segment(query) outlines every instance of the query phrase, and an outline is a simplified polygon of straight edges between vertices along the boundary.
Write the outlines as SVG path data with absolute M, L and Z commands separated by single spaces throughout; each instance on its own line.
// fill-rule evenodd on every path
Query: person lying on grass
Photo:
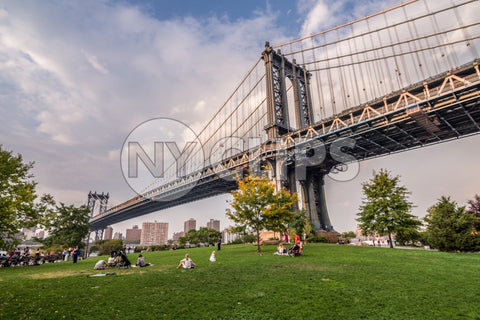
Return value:
M 101 270 L 106 269 L 109 267 L 106 264 L 105 260 L 99 260 L 96 264 L 95 263 L 94 270 Z
M 190 258 L 188 253 L 187 252 L 184 259 L 182 259 L 177 267 L 178 268 L 182 267 L 181 266 L 185 269 L 195 268 L 196 265 L 194 263 Z

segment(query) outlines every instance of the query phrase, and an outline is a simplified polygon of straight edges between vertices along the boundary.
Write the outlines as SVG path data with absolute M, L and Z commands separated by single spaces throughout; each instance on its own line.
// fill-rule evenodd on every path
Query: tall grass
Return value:
M 199 248 L 184 250 L 144 253 L 146 260 L 155 266 L 145 268 L 111 269 L 105 271 L 116 272 L 116 276 L 88 277 L 101 271 L 92 270 L 95 262 L 104 257 L 92 258 L 76 263 L 66 262 L 26 267 L 0 268 L 0 319 L 250 319 L 480 319 L 480 254 L 456 254 L 415 250 L 402 250 L 371 247 L 358 247 L 322 244 L 307 244 L 304 257 L 275 256 L 275 246 L 262 246 L 262 255 L 257 255 L 255 247 L 238 245 L 226 246 L 216 252 L 217 262 L 207 261 L 213 248 Z M 177 264 L 187 251 L 199 267 L 192 270 L 176 269 Z M 129 258 L 134 264 L 138 254 L 130 254 Z

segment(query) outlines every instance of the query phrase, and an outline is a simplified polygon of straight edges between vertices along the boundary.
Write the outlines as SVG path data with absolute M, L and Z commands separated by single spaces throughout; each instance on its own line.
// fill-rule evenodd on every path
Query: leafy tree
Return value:
M 476 223 L 475 224 L 475 228 L 478 234 L 479 231 L 480 233 L 480 196 L 476 194 L 473 200 L 469 200 L 468 203 L 471 206 L 468 208 L 468 212 L 475 214 L 478 219 Z
M 275 193 L 275 186 L 270 181 L 254 176 L 248 176 L 238 181 L 238 190 L 232 192 L 233 199 L 230 204 L 233 210 L 227 209 L 226 215 L 238 226 L 250 227 L 256 233 L 257 241 L 257 252 L 260 252 L 260 231 L 269 226 L 278 227 L 282 224 L 286 225 L 291 219 L 289 210 L 296 199 L 296 194 L 292 195 L 285 191 Z
M 412 203 L 408 201 L 408 197 L 409 193 L 405 187 L 399 185 L 399 176 L 392 177 L 387 170 L 382 169 L 378 174 L 374 172 L 374 176 L 369 183 L 362 183 L 364 197 L 360 206 L 357 220 L 364 235 L 371 235 L 375 234 L 384 235 L 388 235 L 391 249 L 393 248 L 392 239 L 392 234 L 402 235 L 418 233 L 418 229 L 421 223 L 416 217 L 410 214 L 413 207 Z
M 459 207 L 455 201 L 453 201 L 448 197 L 442 196 L 436 204 L 427 210 L 428 214 L 423 218 L 427 224 L 426 237 L 427 243 L 441 251 L 476 251 L 480 250 L 480 239 L 475 233 L 475 224 L 478 220 L 477 216 L 465 210 L 465 207 Z
M 297 202 L 297 195 L 295 194 L 291 195 L 290 192 L 285 189 L 282 189 L 274 195 L 274 202 L 265 210 L 265 214 L 267 218 L 265 225 L 265 229 L 271 230 L 275 232 L 282 233 L 287 229 L 287 225 L 294 220 L 295 216 L 292 213 L 291 209 L 294 203 Z
M 341 236 L 343 237 L 341 238 L 355 238 L 356 236 L 356 234 L 352 231 L 348 231 L 350 232 L 343 232 Z
M 312 223 L 311 222 L 309 218 L 308 218 L 305 210 L 301 210 L 294 212 L 294 217 L 293 221 L 289 224 L 289 237 L 292 238 L 294 237 L 295 233 L 297 233 L 301 234 L 306 233 L 308 237 L 310 237 L 314 236 Z
M 18 245 L 21 240 L 18 235 L 21 228 L 25 227 L 30 228 L 35 226 L 42 222 L 42 208 L 47 205 L 42 202 L 47 201 L 52 197 L 46 196 L 41 198 L 39 203 L 35 203 L 36 198 L 35 189 L 36 183 L 33 179 L 33 175 L 29 172 L 33 167 L 33 162 L 28 163 L 24 163 L 21 155 L 13 155 L 11 151 L 4 150 L 0 144 L 0 249 L 8 250 L 13 248 Z
M 220 232 L 216 230 L 211 228 L 202 227 L 197 230 L 193 229 L 188 231 L 184 236 L 179 238 L 179 243 L 184 246 L 187 241 L 191 244 L 206 243 L 213 245 L 218 242 L 221 236 Z
M 41 241 L 45 247 L 50 247 L 54 245 L 58 245 L 66 247 L 73 247 L 75 246 L 84 247 L 82 241 L 89 232 L 89 210 L 86 206 L 76 207 L 72 205 L 67 206 L 62 203 L 54 208 L 52 215 L 52 219 L 46 229 L 50 235 Z
M 99 256 L 100 255 L 110 255 L 112 251 L 121 251 L 123 248 L 123 241 L 119 239 L 112 239 L 110 240 L 100 240 L 95 242 L 90 249 L 90 251 L 98 251 Z

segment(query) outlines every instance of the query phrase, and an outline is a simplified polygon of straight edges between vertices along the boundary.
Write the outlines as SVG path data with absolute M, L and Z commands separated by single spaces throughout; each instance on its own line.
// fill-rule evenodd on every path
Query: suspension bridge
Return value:
M 112 207 L 107 208 L 108 194 L 90 193 L 88 204 L 93 212 L 90 221 L 91 231 L 96 232 L 96 239 L 102 239 L 103 230 L 109 225 L 153 212 L 228 192 L 237 188 L 236 179 L 249 171 L 265 175 L 276 182 L 278 188 L 285 187 L 294 192 L 299 192 L 303 206 L 317 231 L 333 231 L 325 201 L 324 178 L 326 174 L 350 170 L 356 162 L 469 136 L 480 133 L 480 71 L 479 67 L 480 29 L 479 0 L 431 1 L 414 0 L 352 22 L 299 39 L 276 45 L 266 44 L 259 58 L 224 103 L 198 135 L 203 152 L 190 152 L 188 158 L 182 167 L 172 166 L 165 169 L 162 179 L 153 179 L 138 196 Z M 96 202 L 100 203 L 100 212 L 93 214 Z

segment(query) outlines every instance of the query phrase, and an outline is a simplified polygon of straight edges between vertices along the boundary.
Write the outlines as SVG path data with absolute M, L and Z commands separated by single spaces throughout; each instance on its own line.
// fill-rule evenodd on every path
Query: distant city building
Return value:
M 43 239 L 45 235 L 45 234 L 44 230 L 41 230 L 37 232 L 36 237 L 40 239 Z
M 210 219 L 209 223 L 208 221 L 207 224 L 207 228 L 211 229 L 215 229 L 215 230 L 220 232 L 220 221 L 218 220 Z
M 122 240 L 123 238 L 123 237 L 122 233 L 118 232 L 115 232 L 114 237 L 113 235 L 113 239 L 117 239 Z
M 113 228 L 111 226 L 107 226 L 109 227 L 105 228 L 104 233 L 104 240 L 111 240 L 113 237 Z
M 22 232 L 25 237 L 26 240 L 30 240 L 31 239 L 35 236 L 36 228 L 37 227 L 33 227 L 31 228 L 22 228 L 21 232 Z
M 190 219 L 184 222 L 184 232 L 186 233 L 191 230 L 196 230 L 196 220 L 192 218 L 190 218 Z
M 229 233 L 225 228 L 222 232 L 222 243 L 230 243 L 234 241 L 242 236 L 240 233 Z M 232 226 L 229 226 L 229 229 L 232 229 Z
M 156 245 L 167 244 L 168 240 L 168 223 L 158 222 L 146 222 L 142 223 L 141 235 L 140 244 L 143 245 Z
M 126 233 L 125 240 L 128 241 L 140 241 L 141 239 L 141 233 L 142 229 L 140 229 L 139 230 L 138 225 L 134 225 L 132 229 L 126 229 Z
M 181 232 L 177 232 L 173 233 L 173 235 L 172 240 L 174 241 L 178 241 L 181 236 L 182 238 L 185 234 L 182 230 Z

